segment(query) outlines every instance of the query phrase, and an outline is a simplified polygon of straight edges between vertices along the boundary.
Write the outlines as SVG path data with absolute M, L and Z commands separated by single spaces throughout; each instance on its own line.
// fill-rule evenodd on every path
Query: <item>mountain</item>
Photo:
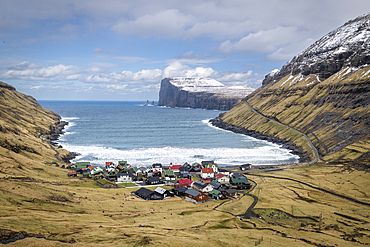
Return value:
M 0 161 L 1 177 L 33 176 L 31 171 L 35 168 L 44 170 L 45 164 L 49 165 L 54 161 L 63 161 L 62 159 L 68 160 L 69 152 L 62 149 L 58 149 L 49 143 L 50 141 L 56 140 L 61 133 L 63 128 L 67 123 L 60 121 L 60 116 L 50 111 L 43 109 L 33 97 L 17 92 L 14 87 L 6 83 L 0 82 Z
M 162 80 L 159 95 L 159 100 L 158 105 L 172 107 L 184 107 L 208 109 L 221 110 L 229 110 L 239 101 L 254 90 L 253 88 L 241 86 L 227 86 L 213 79 L 205 78 L 189 78 L 177 77 L 175 78 L 166 78 Z
M 266 76 L 261 87 L 243 99 L 249 103 L 251 107 L 263 115 L 276 120 L 307 135 L 318 150 L 322 161 L 331 162 L 343 162 L 365 167 L 370 158 L 370 49 L 370 15 L 368 14 L 349 21 L 326 35 L 285 64 L 279 71 L 276 70 Z M 265 118 L 252 111 L 245 102 L 240 102 L 231 110 L 219 118 L 223 123 L 291 142 L 305 152 L 312 160 L 315 154 L 302 135 L 290 129 Z

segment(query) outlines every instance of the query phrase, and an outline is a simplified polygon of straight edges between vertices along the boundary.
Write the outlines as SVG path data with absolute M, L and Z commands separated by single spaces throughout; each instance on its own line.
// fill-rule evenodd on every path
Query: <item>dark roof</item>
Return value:
M 162 168 L 162 164 L 158 163 L 156 163 L 152 165 L 152 168 Z
M 205 165 L 211 164 L 214 164 L 214 161 L 203 161 L 200 163 L 204 166 Z
M 201 182 L 197 181 L 193 183 L 194 185 L 200 189 L 203 189 L 208 186 L 208 184 Z
M 185 187 L 179 187 L 177 188 L 173 188 L 173 191 L 184 192 L 185 192 L 189 189 Z
M 185 191 L 185 194 L 188 194 L 195 197 L 199 195 L 201 193 L 197 191 L 192 189 L 189 189 Z
M 158 177 L 150 177 L 146 179 L 148 180 L 146 181 L 151 182 L 160 181 L 160 178 Z
M 119 173 L 118 172 L 117 177 L 124 176 L 131 176 L 131 174 L 129 173 Z
M 219 172 L 230 172 L 228 170 L 224 169 L 219 169 Z
M 214 188 L 216 189 L 220 187 L 221 185 L 222 187 L 222 184 L 216 181 L 211 181 L 209 184 Z
M 154 192 L 146 188 L 141 188 L 135 192 L 136 194 L 145 198 L 149 197 L 153 192 L 154 194 Z
M 237 193 L 237 190 L 235 189 L 229 189 L 225 191 L 229 194 L 232 194 Z

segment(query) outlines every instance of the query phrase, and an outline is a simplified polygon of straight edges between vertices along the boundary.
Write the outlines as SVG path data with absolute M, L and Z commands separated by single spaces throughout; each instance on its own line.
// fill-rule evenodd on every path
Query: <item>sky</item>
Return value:
M 0 0 L 0 81 L 13 85 L 18 91 L 32 96 L 39 100 L 110 100 L 133 101 L 158 100 L 161 79 L 168 77 L 194 77 L 213 78 L 226 85 L 241 85 L 256 88 L 260 87 L 264 76 L 275 69 L 279 69 L 293 57 L 323 36 L 346 22 L 370 11 L 370 0 L 215 0 L 211 1 L 195 0 L 52 0 Z

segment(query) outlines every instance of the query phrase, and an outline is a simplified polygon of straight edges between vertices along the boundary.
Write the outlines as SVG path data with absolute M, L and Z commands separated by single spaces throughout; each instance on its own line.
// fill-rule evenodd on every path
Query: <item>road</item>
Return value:
M 317 149 L 316 148 L 309 139 L 307 135 L 302 132 L 295 129 L 276 120 L 271 118 L 269 118 L 258 112 L 253 108 L 252 108 L 246 100 L 243 100 L 252 111 L 257 114 L 267 119 L 267 120 L 275 122 L 298 133 L 305 137 L 305 138 L 311 147 L 313 151 L 315 156 L 314 160 L 313 160 L 308 163 L 298 166 L 290 167 L 292 168 L 305 166 L 310 165 L 316 163 L 319 159 L 319 154 Z

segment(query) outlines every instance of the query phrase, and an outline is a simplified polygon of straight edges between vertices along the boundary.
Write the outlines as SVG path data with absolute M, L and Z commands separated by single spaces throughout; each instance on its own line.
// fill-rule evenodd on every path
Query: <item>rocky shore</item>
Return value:
M 309 157 L 306 153 L 302 151 L 302 149 L 296 146 L 291 142 L 290 141 L 282 140 L 278 138 L 269 136 L 253 130 L 249 130 L 245 128 L 236 126 L 229 124 L 225 123 L 222 121 L 222 117 L 225 113 L 221 113 L 218 117 L 215 118 L 210 120 L 210 122 L 213 126 L 226 130 L 231 131 L 235 133 L 247 135 L 257 139 L 263 140 L 274 143 L 275 144 L 281 145 L 281 147 L 290 150 L 292 154 L 299 156 L 299 162 L 302 163 L 308 162 L 310 161 Z
M 50 126 L 50 131 L 47 131 L 49 132 L 43 134 L 43 137 L 49 141 L 52 145 L 57 146 L 58 144 L 54 141 L 57 141 L 61 135 L 65 134 L 64 129 L 66 125 L 67 127 L 68 123 L 69 122 L 64 121 L 60 121 L 56 123 L 55 126 Z M 61 157 L 62 160 L 67 163 L 70 163 L 70 161 L 79 155 L 81 155 L 79 153 L 71 152 L 68 153 L 68 154 L 63 157 Z

